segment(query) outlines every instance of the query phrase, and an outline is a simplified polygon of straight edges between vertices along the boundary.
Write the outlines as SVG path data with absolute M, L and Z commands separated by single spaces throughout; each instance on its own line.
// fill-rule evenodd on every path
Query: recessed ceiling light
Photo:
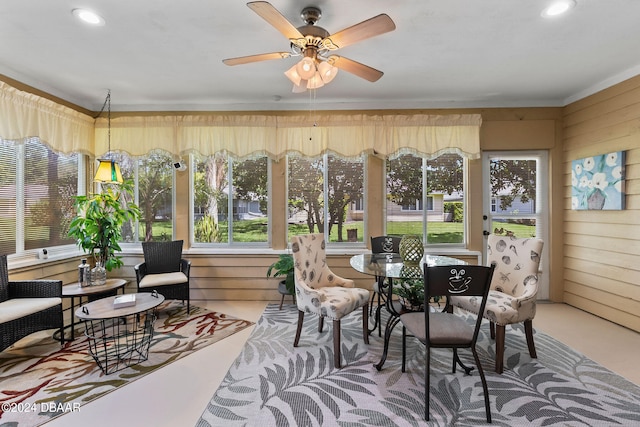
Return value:
M 92 25 L 97 26 L 101 26 L 105 25 L 105 20 L 100 16 L 94 12 L 86 9 L 77 9 L 72 9 L 72 14 L 83 22 Z
M 542 17 L 553 17 L 561 15 L 567 12 L 571 9 L 576 5 L 576 0 L 558 0 L 555 1 L 542 11 Z

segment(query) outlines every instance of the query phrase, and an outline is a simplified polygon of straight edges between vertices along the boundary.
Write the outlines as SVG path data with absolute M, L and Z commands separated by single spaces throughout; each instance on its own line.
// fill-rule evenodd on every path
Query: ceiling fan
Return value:
M 230 66 L 245 64 L 268 60 L 283 59 L 295 56 L 302 56 L 301 60 L 284 73 L 294 84 L 293 92 L 303 92 L 307 89 L 316 89 L 331 81 L 339 69 L 348 72 L 371 82 L 375 82 L 382 77 L 383 72 L 350 59 L 333 54 L 333 51 L 378 35 L 393 31 L 396 27 L 392 19 L 387 14 L 381 14 L 332 34 L 323 28 L 316 25 L 317 21 L 321 18 L 321 10 L 316 7 L 306 7 L 301 11 L 301 16 L 305 24 L 297 28 L 286 19 L 276 8 L 266 1 L 248 2 L 246 5 L 290 40 L 290 51 L 276 52 L 224 59 L 223 63 Z

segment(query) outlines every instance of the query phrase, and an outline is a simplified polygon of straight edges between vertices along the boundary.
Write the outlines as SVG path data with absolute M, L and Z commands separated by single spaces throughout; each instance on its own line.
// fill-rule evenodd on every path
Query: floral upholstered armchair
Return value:
M 298 346 L 305 313 L 315 314 L 319 316 L 319 323 L 318 330 L 322 333 L 324 317 L 333 320 L 334 364 L 336 368 L 341 368 L 340 339 L 340 319 L 362 307 L 362 325 L 364 342 L 368 344 L 368 307 L 369 291 L 354 287 L 354 281 L 335 275 L 326 264 L 325 240 L 322 234 L 309 234 L 292 237 L 292 250 L 295 267 L 295 283 L 296 301 L 298 309 L 298 321 L 294 347 Z
M 502 373 L 504 366 L 504 355 L 505 329 L 506 325 L 524 323 L 525 332 L 529 353 L 532 358 L 537 358 L 533 337 L 532 319 L 536 316 L 536 300 L 538 289 L 538 271 L 543 243 L 542 239 L 528 238 L 519 238 L 492 234 L 487 237 L 487 264 L 495 262 L 497 266 L 492 280 L 491 287 L 483 316 L 490 321 L 491 336 L 496 340 L 496 373 Z M 471 297 L 449 297 L 449 304 L 477 314 L 479 307 L 479 299 Z

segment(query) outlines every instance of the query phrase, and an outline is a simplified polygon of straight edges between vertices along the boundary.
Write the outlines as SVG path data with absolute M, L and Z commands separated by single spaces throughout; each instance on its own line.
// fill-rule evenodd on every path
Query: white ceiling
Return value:
M 546 20 L 539 15 L 551 0 L 271 0 L 272 4 L 296 26 L 303 24 L 299 14 L 305 6 L 318 6 L 323 15 L 318 25 L 333 33 L 384 12 L 395 21 L 396 30 L 338 50 L 338 54 L 383 71 L 385 75 L 374 84 L 341 70 L 333 82 L 313 93 L 292 94 L 292 85 L 283 73 L 297 61 L 296 57 L 229 67 L 221 63 L 224 58 L 289 50 L 289 40 L 239 0 L 1 0 L 0 5 L 0 73 L 87 109 L 99 111 L 109 88 L 112 92 L 112 111 L 194 111 L 431 108 L 561 106 L 640 73 L 640 0 L 577 0 L 577 6 L 565 16 Z M 75 20 L 70 10 L 80 7 L 93 9 L 106 19 L 106 26 L 92 28 Z

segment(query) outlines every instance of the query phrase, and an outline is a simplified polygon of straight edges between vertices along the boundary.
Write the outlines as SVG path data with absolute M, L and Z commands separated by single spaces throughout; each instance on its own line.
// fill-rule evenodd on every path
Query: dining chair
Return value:
M 138 292 L 151 292 L 155 290 L 167 299 L 186 300 L 188 314 L 190 310 L 190 294 L 189 283 L 191 262 L 182 258 L 183 239 L 165 242 L 141 242 L 145 261 L 133 267 L 136 274 Z
M 333 341 L 334 363 L 335 368 L 341 368 L 340 330 L 341 326 L 341 319 L 362 307 L 362 318 L 363 338 L 365 343 L 369 345 L 368 334 L 368 311 L 369 291 L 354 287 L 354 281 L 340 277 L 333 273 L 328 266 L 326 260 L 325 240 L 323 234 L 294 235 L 291 240 L 294 260 L 296 302 L 298 310 L 298 319 L 294 347 L 298 346 L 305 313 L 310 313 L 319 316 L 318 332 L 322 332 L 324 317 L 333 320 Z
M 375 301 L 377 303 L 374 319 L 374 326 L 372 330 L 378 329 L 378 335 L 382 337 L 381 330 L 381 308 L 386 302 L 386 290 L 390 282 L 383 276 L 375 276 L 375 280 L 373 284 L 373 292 L 371 296 L 369 307 L 369 316 L 371 316 Z M 399 248 L 401 237 L 391 236 L 378 236 L 374 237 L 371 237 L 371 252 L 374 254 L 399 254 Z
M 486 307 L 482 310 L 477 300 L 472 298 L 459 296 L 451 297 L 449 303 L 451 307 L 457 307 L 473 313 L 482 313 L 483 317 L 489 320 L 491 338 L 495 340 L 495 369 L 497 373 L 502 374 L 504 367 L 505 329 L 507 325 L 512 325 L 523 323 L 529 353 L 531 358 L 537 358 L 534 341 L 532 324 L 536 311 L 536 301 L 538 289 L 538 273 L 541 253 L 543 248 L 543 240 L 533 238 L 517 238 L 511 235 L 502 235 L 490 234 L 487 241 L 487 263 L 497 263 L 496 272 L 493 278 Z
M 486 304 L 490 285 L 495 268 L 495 263 L 489 267 L 477 265 L 424 266 L 425 304 L 425 310 L 421 312 L 413 312 L 400 315 L 400 320 L 403 324 L 402 349 L 402 371 L 405 372 L 406 348 L 406 340 L 408 335 L 415 337 L 425 346 L 424 359 L 425 385 L 425 420 L 429 420 L 431 353 L 431 348 L 451 348 L 453 352 L 452 372 L 455 373 L 457 364 L 469 371 L 461 362 L 457 354 L 458 349 L 467 348 L 471 350 L 482 384 L 487 422 L 491 424 L 491 415 L 488 389 L 483 369 L 476 348 L 476 344 L 483 317 L 477 314 L 472 322 L 460 315 L 446 311 L 436 311 L 428 308 L 428 302 L 435 296 L 463 296 L 476 299 L 482 310 Z

